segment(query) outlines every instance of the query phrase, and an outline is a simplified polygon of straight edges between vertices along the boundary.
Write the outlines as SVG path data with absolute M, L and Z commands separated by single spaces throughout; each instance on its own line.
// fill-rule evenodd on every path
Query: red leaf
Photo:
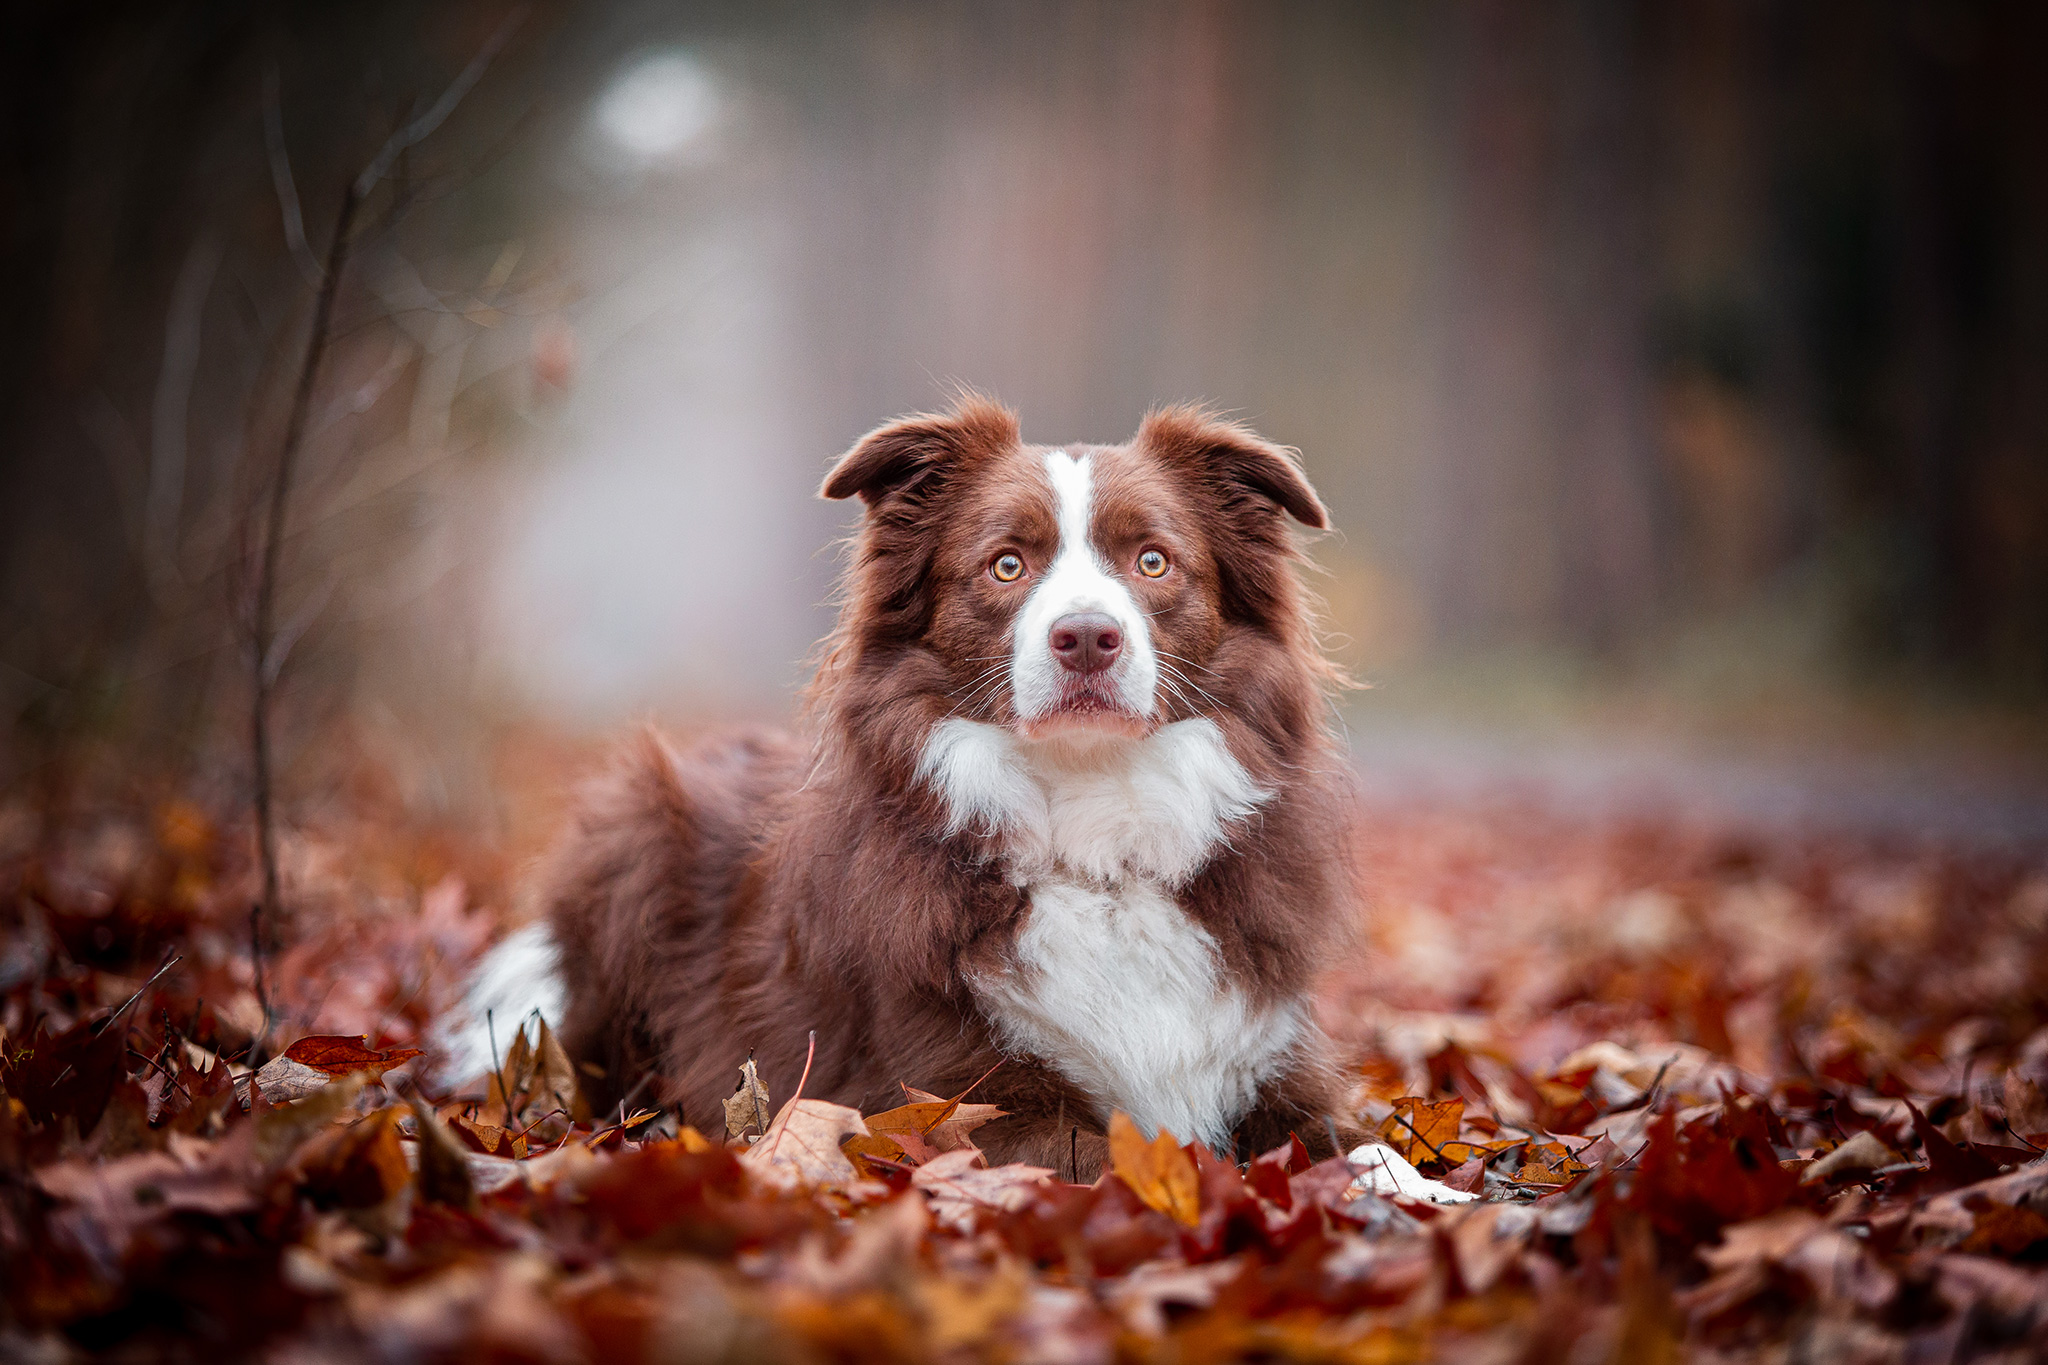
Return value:
M 364 1069 L 379 1074 L 422 1054 L 422 1050 L 415 1048 L 379 1049 L 366 1046 L 363 1036 L 313 1035 L 298 1039 L 281 1054 L 293 1061 L 336 1077 Z

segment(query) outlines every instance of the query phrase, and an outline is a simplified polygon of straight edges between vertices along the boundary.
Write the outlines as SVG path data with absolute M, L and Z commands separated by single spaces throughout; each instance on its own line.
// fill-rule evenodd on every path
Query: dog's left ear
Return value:
M 839 460 L 820 488 L 822 498 L 837 500 L 858 495 L 870 509 L 893 497 L 916 498 L 943 478 L 949 468 L 979 452 L 999 450 L 1018 444 L 1019 428 L 1015 413 L 991 400 L 971 395 L 962 398 L 949 414 L 915 414 L 892 421 L 866 434 Z
M 1300 523 L 1313 529 L 1326 529 L 1329 524 L 1327 513 L 1300 467 L 1295 452 L 1265 440 L 1241 424 L 1220 417 L 1202 407 L 1178 406 L 1149 412 L 1141 427 L 1136 441 L 1165 458 L 1198 471 L 1205 479 L 1221 481 L 1270 500 Z

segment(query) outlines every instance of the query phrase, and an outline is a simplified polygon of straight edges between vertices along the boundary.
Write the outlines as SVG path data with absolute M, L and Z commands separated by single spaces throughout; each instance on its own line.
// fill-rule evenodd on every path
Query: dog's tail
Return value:
M 443 1017 L 433 1035 L 434 1079 L 444 1090 L 458 1088 L 498 1068 L 517 1034 L 529 1033 L 529 1045 L 536 1041 L 536 1021 L 548 1020 L 552 1029 L 560 1026 L 568 996 L 561 970 L 561 953 L 550 923 L 541 919 L 511 934 L 486 953 L 473 970 L 460 1003 Z

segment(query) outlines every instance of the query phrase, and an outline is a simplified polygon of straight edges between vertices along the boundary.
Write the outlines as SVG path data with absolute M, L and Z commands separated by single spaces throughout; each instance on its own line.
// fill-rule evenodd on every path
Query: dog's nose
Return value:
M 1051 627 L 1050 647 L 1065 668 L 1084 675 L 1107 671 L 1119 657 L 1123 641 L 1122 632 L 1115 620 L 1102 612 L 1072 614 L 1058 618 Z

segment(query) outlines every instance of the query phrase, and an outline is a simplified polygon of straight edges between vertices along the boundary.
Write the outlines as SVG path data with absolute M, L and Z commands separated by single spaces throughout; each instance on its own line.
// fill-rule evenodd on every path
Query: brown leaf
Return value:
M 256 1072 L 252 1083 L 268 1102 L 280 1104 L 305 1099 L 338 1077 L 361 1073 L 371 1080 L 421 1054 L 420 1048 L 380 1049 L 367 1047 L 362 1036 L 314 1035 L 297 1040 Z
M 1864 1129 L 1808 1165 L 1799 1176 L 1804 1185 L 1839 1179 L 1858 1179 L 1882 1168 L 1902 1162 L 1904 1158 L 1884 1144 L 1873 1132 Z
M 2048 1242 L 2048 1218 L 2030 1208 L 1995 1204 L 1978 1212 L 1974 1228 L 1958 1249 L 1963 1252 L 2000 1256 L 2013 1259 L 2019 1258 Z
M 367 1208 L 379 1205 L 404 1188 L 411 1179 L 397 1125 L 402 1110 L 396 1105 L 383 1108 L 350 1126 L 336 1128 L 320 1135 L 300 1150 L 293 1163 L 307 1194 L 322 1207 Z
M 280 1054 L 269 1061 L 254 1074 L 252 1085 L 271 1104 L 284 1104 L 303 1099 L 327 1087 L 334 1078 L 328 1073 Z
M 87 1245 L 106 1246 L 118 1258 L 134 1230 L 168 1213 L 183 1212 L 226 1217 L 250 1212 L 261 1205 L 253 1178 L 252 1129 L 244 1127 L 222 1141 L 207 1141 L 176 1135 L 165 1152 L 149 1152 L 110 1161 L 67 1160 L 37 1170 L 32 1178 L 45 1194 L 73 1205 L 72 1215 Z
M 535 1105 L 548 1109 L 559 1109 L 568 1114 L 573 1122 L 589 1122 L 591 1111 L 580 1089 L 575 1068 L 565 1050 L 552 1032 L 545 1018 L 539 1018 L 531 1086 Z
M 870 1153 L 892 1159 L 903 1155 L 916 1162 L 927 1161 L 943 1151 L 978 1150 L 969 1135 L 985 1123 L 1006 1116 L 1007 1112 L 991 1104 L 964 1104 L 960 1098 L 946 1099 L 907 1086 L 903 1087 L 914 1102 L 867 1118 L 870 1133 L 887 1136 L 896 1153 L 878 1149 Z
M 982 1209 L 1015 1211 L 1024 1208 L 1054 1173 L 1049 1169 L 1019 1164 L 990 1168 L 979 1166 L 980 1153 L 962 1150 L 939 1154 L 911 1175 L 912 1186 L 929 1196 L 933 1214 L 940 1222 L 964 1230 L 970 1229 L 975 1212 Z
M 363 1036 L 316 1035 L 301 1038 L 285 1049 L 282 1056 L 300 1064 L 336 1077 L 359 1071 L 368 1071 L 374 1077 L 423 1053 L 419 1048 L 379 1049 L 368 1047 Z
M 842 1139 L 868 1132 L 858 1110 L 820 1100 L 796 1099 L 783 1106 L 763 1136 L 739 1159 L 744 1166 L 771 1185 L 786 1189 L 850 1184 L 860 1176 L 841 1148 Z
M 1117 1110 L 1109 1123 L 1108 1144 L 1113 1170 L 1143 1203 L 1188 1227 L 1196 1227 L 1200 1221 L 1198 1176 L 1194 1164 L 1173 1135 L 1163 1129 L 1148 1143 L 1127 1114 Z
M 750 1132 L 758 1135 L 767 1132 L 771 1104 L 769 1092 L 760 1079 L 753 1059 L 751 1055 L 740 1068 L 742 1080 L 734 1094 L 723 1102 L 728 1140 L 739 1140 Z
M 465 1210 L 474 1210 L 478 1203 L 463 1149 L 457 1138 L 416 1096 L 408 1100 L 416 1122 L 418 1164 L 417 1183 L 420 1199 Z

